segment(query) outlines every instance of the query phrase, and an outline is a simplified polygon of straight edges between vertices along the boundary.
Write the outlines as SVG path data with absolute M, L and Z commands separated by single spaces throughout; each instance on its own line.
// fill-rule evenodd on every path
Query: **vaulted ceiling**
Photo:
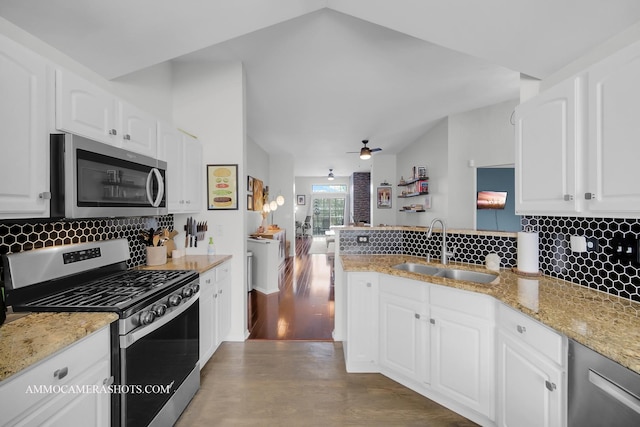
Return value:
M 370 146 L 383 148 L 383 153 L 394 153 L 413 142 L 444 116 L 519 97 L 519 73 L 539 78 L 546 77 L 640 20 L 640 2 L 636 0 L 215 0 L 125 0 L 98 1 L 56 0 L 0 0 L 0 15 L 108 79 L 114 79 L 166 61 L 243 61 L 247 84 L 247 135 L 267 152 L 293 154 L 298 176 L 322 176 L 332 167 L 338 176 L 369 168 L 370 163 L 345 152 L 359 150 L 362 138 L 371 140 Z

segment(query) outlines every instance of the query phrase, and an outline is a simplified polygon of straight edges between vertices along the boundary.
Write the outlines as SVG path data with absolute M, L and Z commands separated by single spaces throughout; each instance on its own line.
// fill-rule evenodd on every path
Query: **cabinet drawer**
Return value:
M 217 283 L 226 280 L 229 276 L 230 271 L 230 267 L 228 262 L 227 262 L 215 268 L 215 282 Z
M 532 347 L 537 351 L 559 365 L 563 365 L 563 340 L 562 335 L 542 324 L 534 319 L 503 304 L 499 304 L 498 311 L 498 323 L 500 328 L 520 341 L 525 343 Z
M 53 387 L 76 383 L 75 379 L 102 359 L 109 354 L 109 325 L 98 331 L 29 368 L 8 379 L 0 387 L 0 400 L 7 408 L 2 415 L 5 420 L 11 420 L 43 401 L 55 396 L 55 392 L 49 394 L 46 390 Z M 56 371 L 62 378 L 55 377 Z M 66 374 L 62 374 L 66 368 Z
M 494 313 L 495 301 L 492 297 L 467 291 L 455 289 L 441 285 L 432 285 L 430 288 L 430 296 L 431 304 L 437 306 L 465 313 L 472 316 L 484 318 L 490 320 L 494 320 Z

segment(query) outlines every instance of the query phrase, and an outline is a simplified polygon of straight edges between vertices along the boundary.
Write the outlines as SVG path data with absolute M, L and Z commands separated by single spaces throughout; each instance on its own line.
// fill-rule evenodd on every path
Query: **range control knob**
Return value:
M 184 298 L 188 298 L 192 296 L 194 292 L 192 288 L 193 287 L 188 286 L 182 289 L 182 295 Z
M 139 321 L 140 325 L 147 325 L 151 323 L 155 320 L 155 314 L 151 311 L 144 311 L 140 313 L 139 317 Z
M 167 309 L 167 308 L 166 304 L 157 304 L 153 306 L 152 306 L 151 310 L 155 315 L 156 317 L 160 317 L 164 315 Z
M 176 306 L 180 304 L 182 300 L 182 296 L 178 294 L 173 294 L 168 298 L 168 302 L 169 306 Z
M 192 290 L 193 288 L 193 292 L 194 294 L 198 292 L 200 288 L 199 284 L 197 283 L 192 285 L 191 286 Z

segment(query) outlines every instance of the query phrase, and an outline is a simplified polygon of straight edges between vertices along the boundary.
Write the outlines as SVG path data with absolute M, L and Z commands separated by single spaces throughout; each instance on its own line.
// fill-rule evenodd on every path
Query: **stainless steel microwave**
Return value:
M 52 134 L 50 138 L 51 184 L 51 218 L 86 218 L 167 215 L 166 178 L 166 162 L 72 134 Z

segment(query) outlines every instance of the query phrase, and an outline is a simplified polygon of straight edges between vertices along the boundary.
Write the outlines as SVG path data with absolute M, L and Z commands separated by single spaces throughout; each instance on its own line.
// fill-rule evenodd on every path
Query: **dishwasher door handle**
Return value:
M 591 383 L 621 403 L 640 414 L 640 399 L 636 396 L 600 374 L 590 369 L 589 368 L 588 378 Z

